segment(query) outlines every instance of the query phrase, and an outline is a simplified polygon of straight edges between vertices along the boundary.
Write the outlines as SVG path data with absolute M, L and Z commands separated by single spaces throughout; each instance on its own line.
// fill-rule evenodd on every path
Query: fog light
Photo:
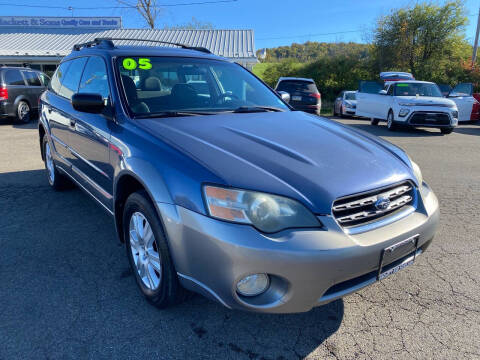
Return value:
M 402 108 L 401 110 L 400 108 L 399 115 L 400 117 L 404 117 L 408 114 L 410 110 L 406 108 Z
M 238 293 L 243 296 L 255 296 L 260 294 L 267 290 L 269 283 L 269 278 L 267 274 L 254 274 L 245 277 L 239 281 L 236 286 Z

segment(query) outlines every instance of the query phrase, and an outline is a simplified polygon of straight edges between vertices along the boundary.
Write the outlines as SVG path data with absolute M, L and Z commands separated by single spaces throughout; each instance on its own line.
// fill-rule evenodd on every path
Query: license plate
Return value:
M 382 280 L 391 275 L 396 273 L 397 272 L 414 263 L 414 256 L 412 255 L 411 259 L 406 261 L 383 272 L 378 276 L 378 280 Z
M 382 251 L 377 279 L 381 280 L 397 272 L 414 263 L 417 248 L 418 234 L 409 238 L 392 245 L 386 248 Z
M 292 100 L 295 101 L 301 101 L 302 99 L 302 97 L 300 96 L 292 96 Z

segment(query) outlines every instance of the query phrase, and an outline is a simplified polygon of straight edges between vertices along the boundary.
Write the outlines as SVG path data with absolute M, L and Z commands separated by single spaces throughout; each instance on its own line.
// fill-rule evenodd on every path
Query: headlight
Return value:
M 452 113 L 451 113 L 453 118 L 458 118 L 458 111 L 454 110 L 456 111 L 452 111 Z
M 348 108 L 355 108 L 355 105 L 347 102 L 346 101 L 345 106 Z
M 405 117 L 410 111 L 409 109 L 405 108 L 401 108 L 399 112 L 399 116 L 401 117 Z
M 319 220 L 307 209 L 297 201 L 284 197 L 258 192 L 224 188 L 207 185 L 204 190 L 208 214 L 212 217 L 228 221 L 252 225 L 262 232 L 271 233 L 279 231 L 288 228 L 315 227 L 321 226 Z
M 412 167 L 413 172 L 419 184 L 420 187 L 423 182 L 423 176 L 419 166 L 409 157 Z

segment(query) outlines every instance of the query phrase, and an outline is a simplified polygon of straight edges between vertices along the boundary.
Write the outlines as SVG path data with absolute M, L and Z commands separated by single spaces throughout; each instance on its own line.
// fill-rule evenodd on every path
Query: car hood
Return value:
M 299 200 L 317 214 L 330 214 L 333 201 L 339 197 L 370 190 L 395 183 L 412 177 L 408 159 L 402 151 L 387 142 L 327 119 L 318 117 L 301 112 L 289 111 L 240 114 L 224 114 L 205 116 L 195 116 L 179 118 L 141 119 L 138 123 L 153 135 L 175 147 L 201 164 L 223 180 L 229 186 L 283 195 Z
M 422 96 L 418 97 L 414 96 L 397 96 L 397 103 L 409 103 L 414 104 L 417 106 L 439 106 L 452 107 L 456 107 L 455 102 L 449 99 L 438 97 L 432 97 Z

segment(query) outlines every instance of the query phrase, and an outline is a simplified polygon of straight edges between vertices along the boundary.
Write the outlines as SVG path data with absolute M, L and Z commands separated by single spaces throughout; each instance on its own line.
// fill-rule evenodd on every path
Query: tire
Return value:
M 155 209 L 146 192 L 142 190 L 131 194 L 126 201 L 123 214 L 123 227 L 127 256 L 138 287 L 147 300 L 153 305 L 159 308 L 166 308 L 184 301 L 188 293 L 180 284 L 176 273 L 162 226 Z
M 397 126 L 394 121 L 394 116 L 392 111 L 389 111 L 387 118 L 387 127 L 389 131 L 395 131 L 397 128 Z
M 17 105 L 16 116 L 17 121 L 21 123 L 29 123 L 31 119 L 31 110 L 29 104 L 25 101 L 21 100 Z
M 376 126 L 379 124 L 379 120 L 375 118 L 371 118 L 370 121 L 371 125 Z
M 440 130 L 442 134 L 450 134 L 452 133 L 454 129 L 452 128 L 441 128 Z
M 50 185 L 54 190 L 59 191 L 73 186 L 73 183 L 64 175 L 59 172 L 56 167 L 55 163 L 53 159 L 51 146 L 46 135 L 44 135 L 42 141 L 42 151 L 43 149 L 45 167 L 47 174 L 47 178 Z

